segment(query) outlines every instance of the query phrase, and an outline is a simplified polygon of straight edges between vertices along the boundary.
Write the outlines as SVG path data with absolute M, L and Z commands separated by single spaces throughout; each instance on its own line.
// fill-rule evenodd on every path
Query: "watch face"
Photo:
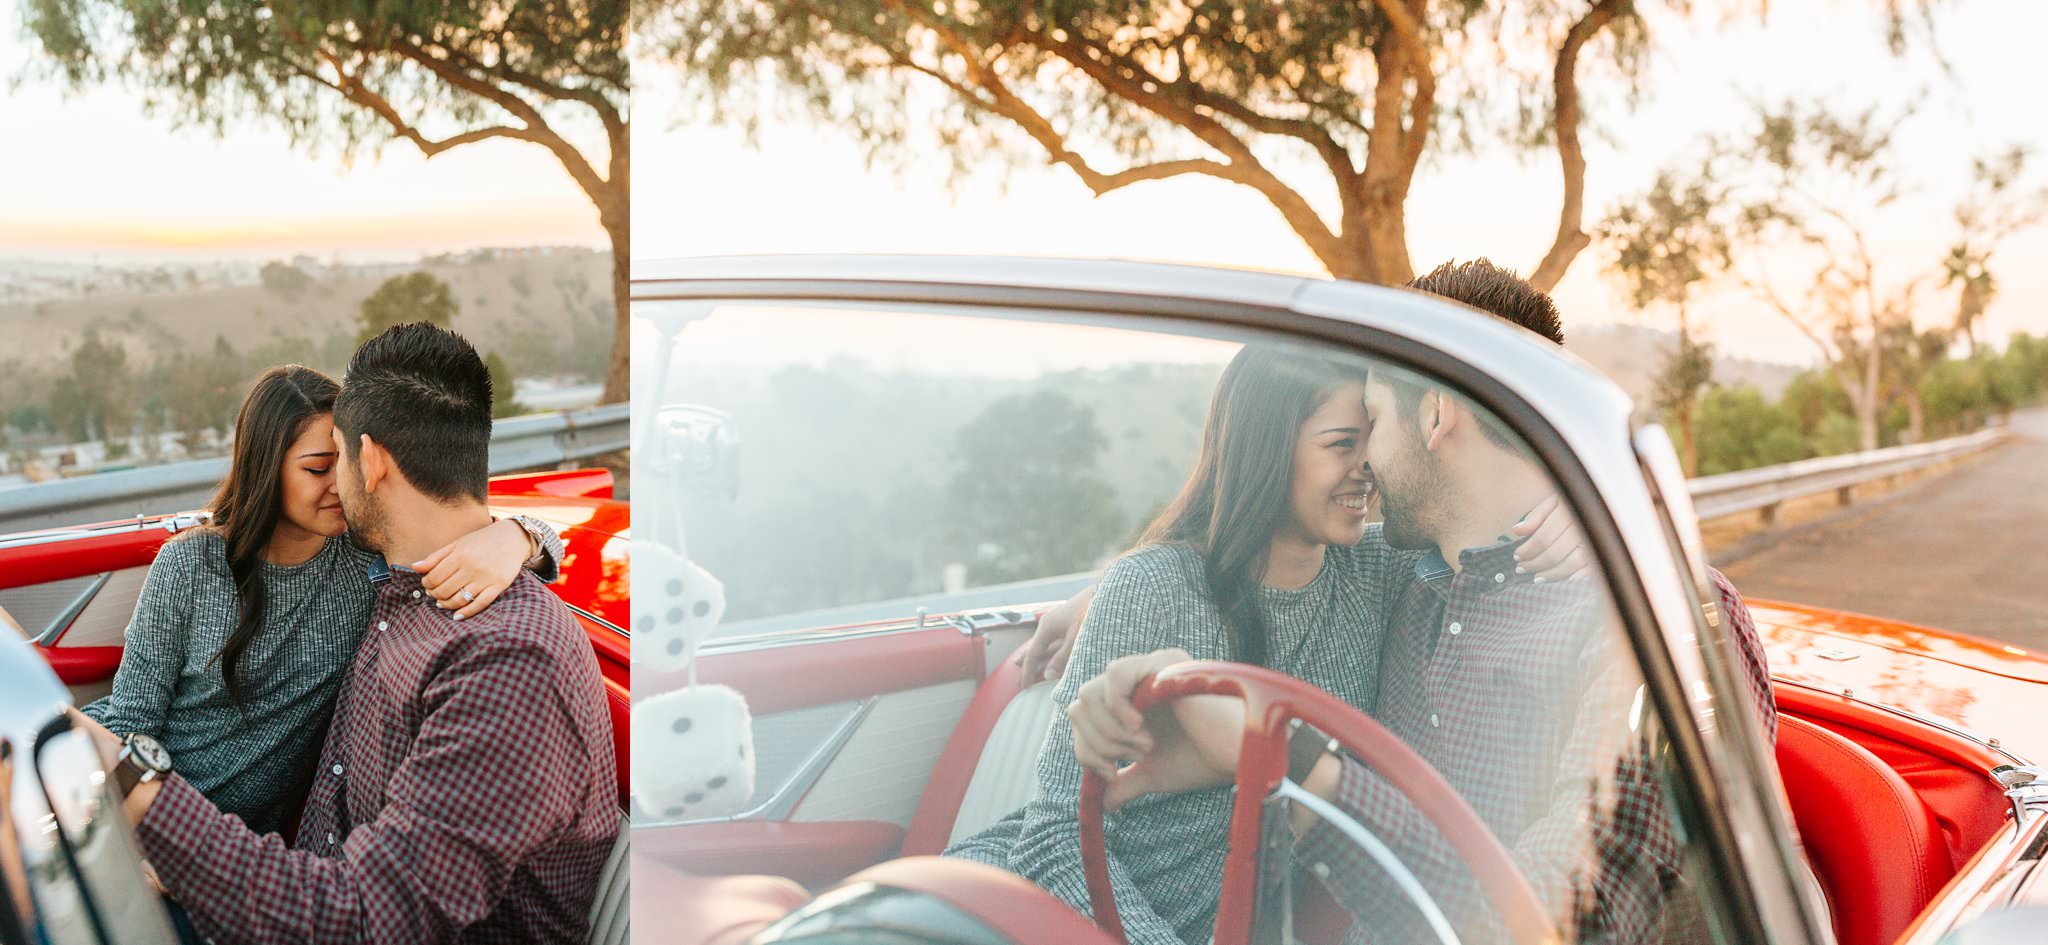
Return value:
M 136 761 L 144 768 L 164 773 L 170 769 L 170 758 L 166 749 L 152 737 L 141 734 L 131 734 L 128 739 L 128 744 Z

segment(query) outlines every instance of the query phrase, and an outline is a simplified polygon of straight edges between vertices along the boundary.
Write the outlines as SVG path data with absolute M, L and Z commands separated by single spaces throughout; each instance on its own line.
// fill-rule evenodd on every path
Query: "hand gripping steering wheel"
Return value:
M 1491 830 L 1430 764 L 1372 718 L 1305 681 L 1260 667 L 1217 661 L 1197 661 L 1173 666 L 1138 683 L 1132 704 L 1142 712 L 1167 701 L 1188 696 L 1213 695 L 1241 697 L 1247 710 L 1214 937 L 1214 945 L 1248 945 L 1252 931 L 1263 803 L 1286 774 L 1290 720 L 1297 718 L 1327 733 L 1405 795 L 1470 866 L 1478 884 L 1497 906 L 1510 939 L 1520 945 L 1547 945 L 1561 940 L 1538 899 Z M 1092 771 L 1085 771 L 1079 802 L 1080 845 L 1092 909 L 1098 924 L 1119 942 L 1127 941 L 1111 887 L 1103 825 L 1106 779 Z

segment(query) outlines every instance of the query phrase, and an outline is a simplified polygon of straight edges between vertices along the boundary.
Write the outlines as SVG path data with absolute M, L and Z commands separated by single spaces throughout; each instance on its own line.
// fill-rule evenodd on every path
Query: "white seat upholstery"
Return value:
M 20 623 L 8 613 L 4 607 L 0 607 L 0 632 L 10 631 L 15 635 L 23 639 L 29 639 L 29 634 Z
M 587 940 L 590 945 L 629 945 L 630 820 L 622 814 L 616 840 L 601 873 L 589 917 L 589 935 Z
M 982 830 L 1028 802 L 1035 793 L 1037 761 L 1054 718 L 1053 683 L 1036 684 L 1017 693 L 1004 708 L 986 740 L 953 825 L 948 845 Z

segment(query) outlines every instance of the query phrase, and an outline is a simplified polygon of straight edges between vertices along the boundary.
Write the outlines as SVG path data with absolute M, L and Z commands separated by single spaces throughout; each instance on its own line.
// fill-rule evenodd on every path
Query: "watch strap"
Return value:
M 1335 750 L 1335 742 L 1324 737 L 1314 729 L 1296 720 L 1292 723 L 1289 747 L 1288 779 L 1298 784 L 1304 783 L 1321 759 Z
M 138 757 L 135 740 L 147 736 L 131 735 L 125 738 L 112 772 L 122 797 L 126 797 L 142 784 L 158 778 L 169 773 L 169 768 L 160 768 L 143 763 Z
M 126 798 L 143 782 L 143 772 L 129 758 L 125 748 L 114 767 L 113 773 L 121 797 Z

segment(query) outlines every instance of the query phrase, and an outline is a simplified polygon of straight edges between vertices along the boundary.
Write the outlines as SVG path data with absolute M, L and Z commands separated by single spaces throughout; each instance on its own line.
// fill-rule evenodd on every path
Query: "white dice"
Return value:
M 743 696 L 729 686 L 700 685 L 649 697 L 633 705 L 631 717 L 631 789 L 638 809 L 661 820 L 672 821 L 729 815 L 742 811 L 753 792 L 755 762 L 750 715 Z
M 631 548 L 631 563 L 633 578 L 633 661 L 657 670 L 671 672 L 685 668 L 704 639 L 708 637 L 724 614 L 725 602 L 722 582 L 671 549 L 644 542 Z

